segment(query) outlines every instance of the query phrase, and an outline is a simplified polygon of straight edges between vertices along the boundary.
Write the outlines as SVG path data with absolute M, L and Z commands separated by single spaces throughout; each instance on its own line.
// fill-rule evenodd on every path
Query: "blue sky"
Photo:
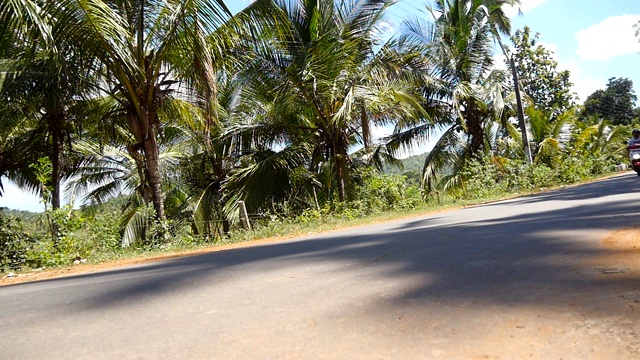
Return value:
M 627 78 L 633 81 L 636 94 L 640 93 L 640 45 L 634 34 L 633 24 L 640 20 L 640 2 L 635 0 L 522 0 L 523 16 L 512 16 L 512 30 L 521 29 L 528 25 L 532 31 L 540 33 L 540 43 L 548 49 L 554 51 L 560 70 L 570 70 L 575 92 L 579 95 L 582 101 L 594 91 L 605 88 L 610 77 Z
M 539 43 L 555 53 L 559 70 L 570 70 L 575 92 L 583 99 L 596 90 L 605 88 L 609 77 L 627 78 L 633 81 L 636 94 L 640 94 L 640 45 L 635 37 L 632 25 L 640 19 L 640 1 L 636 0 L 521 0 L 522 15 L 517 15 L 517 10 L 509 9 L 513 31 L 529 26 L 533 32 L 541 33 Z M 0 207 L 33 211 L 42 211 L 42 205 L 35 196 L 24 193 L 11 184 L 4 183 L 6 192 L 0 199 Z M 389 21 L 391 27 L 399 25 L 403 19 L 415 16 L 428 17 L 427 0 L 399 0 L 390 8 Z M 226 2 L 232 12 L 236 12 L 250 4 L 251 0 L 227 0 Z M 429 150 L 425 148 L 418 152 Z

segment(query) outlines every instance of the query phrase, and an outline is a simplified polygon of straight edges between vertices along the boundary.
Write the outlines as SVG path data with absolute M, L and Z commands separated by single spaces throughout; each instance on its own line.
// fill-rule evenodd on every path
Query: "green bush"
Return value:
M 356 189 L 353 201 L 346 206 L 350 209 L 343 209 L 341 213 L 347 212 L 350 216 L 354 210 L 365 215 L 381 212 L 395 210 L 405 210 L 413 208 L 421 201 L 421 197 L 418 187 L 414 185 L 408 185 L 405 175 L 399 175 L 383 174 L 372 168 L 359 169 L 357 176 L 359 180 L 359 185 Z
M 476 159 L 472 159 L 461 172 L 461 175 L 463 179 L 464 189 L 467 197 L 472 198 L 478 198 L 487 197 L 489 193 L 494 191 L 499 192 L 504 192 L 506 183 L 500 180 L 501 176 L 498 165 L 487 161 L 485 158 L 480 158 Z M 490 183 L 492 184 L 491 189 L 484 184 Z
M 13 270 L 18 270 L 24 267 L 35 265 L 30 262 L 30 253 L 32 248 L 36 241 L 33 237 L 24 232 L 22 225 L 17 219 L 11 218 L 6 218 L 0 214 L 0 270 L 6 272 Z
M 609 161 L 603 161 L 591 158 L 578 158 L 567 156 L 562 156 L 553 168 L 541 163 L 527 164 L 520 160 L 512 160 L 496 157 L 482 157 L 470 160 L 461 173 L 466 197 L 472 199 L 489 198 L 509 193 L 513 193 L 561 185 L 573 184 L 605 173 L 614 165 Z

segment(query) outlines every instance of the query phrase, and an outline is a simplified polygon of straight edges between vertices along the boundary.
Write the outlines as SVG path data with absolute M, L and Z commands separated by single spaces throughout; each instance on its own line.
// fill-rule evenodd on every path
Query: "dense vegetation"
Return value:
M 434 0 L 428 7 L 431 18 L 408 20 L 390 38 L 384 20 L 391 1 L 258 0 L 233 17 L 221 0 L 150 1 L 62 0 L 13 0 L 0 4 L 0 154 L 0 180 L 8 179 L 41 196 L 44 211 L 39 214 L 0 212 L 0 270 L 6 272 L 128 256 L 272 236 L 317 231 L 372 218 L 382 218 L 583 181 L 612 171 L 615 164 L 626 163 L 623 141 L 638 121 L 632 84 L 628 79 L 614 78 L 580 107 L 571 91 L 570 72 L 557 70 L 551 55 L 526 28 L 513 34 L 502 7 L 520 3 L 516 0 Z M 496 42 L 515 65 L 521 98 L 519 102 L 512 70 L 499 70 L 493 62 Z M 400 162 L 399 155 L 430 141 L 435 145 L 427 154 Z M 378 127 L 393 128 L 392 134 L 379 140 L 372 136 Z M 519 108 L 526 117 L 526 130 L 518 125 Z M 78 201 L 64 205 L 65 192 Z M 238 216 L 246 208 L 249 224 Z M 510 39 L 512 47 L 503 45 L 503 37 Z

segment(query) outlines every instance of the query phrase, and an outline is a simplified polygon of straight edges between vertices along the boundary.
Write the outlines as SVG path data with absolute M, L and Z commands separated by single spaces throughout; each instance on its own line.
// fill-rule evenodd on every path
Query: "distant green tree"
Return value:
M 526 26 L 521 30 L 517 30 L 511 38 L 514 48 L 514 58 L 520 84 L 525 93 L 529 96 L 535 109 L 551 113 L 553 118 L 566 111 L 576 104 L 576 94 L 571 91 L 570 72 L 567 70 L 557 71 L 558 62 L 553 59 L 553 52 L 538 44 L 540 33 L 531 34 L 530 28 Z
M 593 116 L 609 119 L 615 125 L 623 124 L 627 125 L 631 123 L 634 117 L 635 111 L 634 109 L 637 98 L 633 89 L 633 82 L 627 78 L 617 78 L 613 77 L 609 79 L 606 89 L 602 90 L 597 90 L 587 97 L 584 103 L 584 110 L 581 117 L 583 119 Z

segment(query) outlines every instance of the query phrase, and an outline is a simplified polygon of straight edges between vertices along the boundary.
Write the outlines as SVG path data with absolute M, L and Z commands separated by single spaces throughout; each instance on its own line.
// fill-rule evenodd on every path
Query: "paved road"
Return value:
M 615 231 L 637 224 L 640 213 L 640 179 L 630 172 L 604 181 L 513 200 L 274 243 L 265 244 L 65 278 L 0 287 L 0 359 L 522 359 L 640 359 L 640 266 L 635 242 L 614 240 Z M 627 229 L 625 234 L 640 234 L 640 230 Z

